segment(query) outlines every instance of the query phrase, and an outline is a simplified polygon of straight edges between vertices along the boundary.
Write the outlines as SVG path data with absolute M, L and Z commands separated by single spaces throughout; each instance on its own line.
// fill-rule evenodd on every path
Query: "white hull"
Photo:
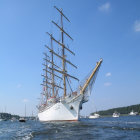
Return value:
M 78 96 L 75 100 L 74 98 L 74 101 L 72 97 L 68 97 L 64 100 L 57 103 L 56 103 L 50 107 L 45 109 L 41 112 L 38 113 L 38 117 L 40 121 L 74 121 L 79 120 L 79 110 L 82 102 L 83 96 L 82 95 Z
M 113 113 L 112 117 L 116 117 L 115 118 L 120 116 L 120 113 Z
M 134 112 L 133 109 L 129 114 L 130 116 L 134 116 L 138 114 L 138 112 Z
M 26 119 L 22 117 L 23 118 L 19 118 L 19 122 L 26 122 Z
M 94 115 L 90 115 L 89 118 L 91 119 L 95 119 L 100 117 L 100 115 L 95 113 Z
M 128 114 L 131 116 L 136 116 L 138 114 Z
M 119 117 L 119 115 L 115 115 L 111 117 L 116 117 L 114 118 Z

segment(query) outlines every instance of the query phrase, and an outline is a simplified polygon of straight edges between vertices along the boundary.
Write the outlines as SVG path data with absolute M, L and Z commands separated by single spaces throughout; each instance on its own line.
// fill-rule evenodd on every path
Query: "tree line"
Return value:
M 100 111 L 97 112 L 101 115 L 112 115 L 115 111 L 121 114 L 125 114 L 123 115 L 128 114 L 133 110 L 134 112 L 138 112 L 140 115 L 140 104 L 136 104 L 138 105 L 133 105 L 125 107 L 120 107 L 106 110 Z M 91 114 L 95 114 L 93 113 L 95 112 L 91 113 Z
M 14 117 L 18 119 L 20 117 L 17 115 L 12 115 L 8 113 L 0 113 L 0 119 L 12 119 L 10 118 Z

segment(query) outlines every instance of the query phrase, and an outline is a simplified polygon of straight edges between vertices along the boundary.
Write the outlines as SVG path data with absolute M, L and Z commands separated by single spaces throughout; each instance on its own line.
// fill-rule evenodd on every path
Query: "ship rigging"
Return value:
M 78 87 L 78 90 L 74 92 L 72 88 L 70 83 L 70 79 L 73 79 L 78 81 L 80 80 L 76 77 L 70 74 L 68 70 L 67 65 L 69 65 L 76 69 L 77 69 L 77 66 L 70 61 L 69 61 L 67 57 L 68 53 L 72 54 L 70 55 L 75 55 L 75 53 L 68 47 L 67 47 L 65 42 L 64 41 L 64 36 L 69 38 L 70 40 L 74 40 L 73 39 L 65 30 L 63 24 L 63 19 L 64 19 L 69 22 L 71 21 L 64 15 L 64 14 L 62 9 L 58 9 L 55 5 L 54 7 L 58 12 L 60 15 L 60 25 L 55 22 L 56 21 L 52 21 L 52 24 L 56 26 L 60 32 L 61 34 L 61 40 L 57 40 L 54 36 L 54 35 L 48 32 L 46 33 L 49 35 L 50 39 L 50 46 L 46 45 L 45 46 L 45 47 L 48 51 L 42 54 L 45 56 L 43 65 L 45 68 L 43 69 L 44 73 L 43 75 L 42 73 L 43 79 L 43 83 L 41 84 L 43 87 L 43 93 L 42 91 L 43 100 L 39 106 L 38 109 L 39 111 L 38 116 L 40 121 L 46 121 L 67 120 L 78 120 L 79 118 L 79 110 L 82 109 L 82 105 L 83 103 L 88 101 L 89 95 L 90 95 L 93 84 L 94 83 L 99 69 L 102 62 L 101 58 L 99 62 L 97 62 L 96 66 L 89 75 L 85 79 Z M 54 47 L 54 43 L 58 45 L 57 46 L 61 51 L 61 55 Z M 58 65 L 58 60 L 60 60 L 62 65 Z M 71 92 L 68 91 L 68 85 L 69 87 Z

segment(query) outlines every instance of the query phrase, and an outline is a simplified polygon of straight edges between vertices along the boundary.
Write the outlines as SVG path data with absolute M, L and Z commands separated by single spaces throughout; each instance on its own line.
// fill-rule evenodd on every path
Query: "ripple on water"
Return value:
M 52 140 L 56 139 L 65 140 L 65 139 L 70 140 L 77 139 L 81 140 L 90 139 L 100 139 L 98 140 L 107 139 L 131 139 L 131 138 L 140 140 L 140 119 L 136 117 L 136 118 L 121 117 L 116 119 L 112 118 L 106 118 L 94 119 L 90 120 L 88 119 L 84 119 L 78 122 L 61 122 L 53 123 L 55 122 L 47 123 L 41 123 L 37 121 L 27 121 L 26 123 L 12 122 L 8 121 L 3 123 L 0 123 L 0 140 L 31 140 L 29 139 L 38 140 L 48 140 L 46 139 Z

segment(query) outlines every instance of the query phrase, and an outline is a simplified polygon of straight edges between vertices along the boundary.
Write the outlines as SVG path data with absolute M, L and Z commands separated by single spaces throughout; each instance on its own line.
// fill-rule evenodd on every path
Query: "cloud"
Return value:
M 28 99 L 24 99 L 23 98 L 22 102 L 26 103 L 30 101 Z
M 101 11 L 105 12 L 109 11 L 110 7 L 110 3 L 108 2 L 98 7 L 98 10 Z
M 111 86 L 113 84 L 109 82 L 107 82 L 103 84 L 105 85 L 103 86 Z
M 136 32 L 140 32 L 140 20 L 136 20 L 134 24 L 134 31 Z
M 21 84 L 17 84 L 17 88 L 21 88 L 23 86 Z
M 111 73 L 109 72 L 108 73 L 107 72 L 105 76 L 107 77 L 110 77 L 111 75 Z

